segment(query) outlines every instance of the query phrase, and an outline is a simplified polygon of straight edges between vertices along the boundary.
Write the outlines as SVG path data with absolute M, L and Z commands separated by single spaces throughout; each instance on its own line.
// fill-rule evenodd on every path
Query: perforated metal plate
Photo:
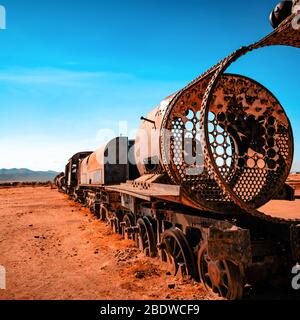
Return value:
M 288 18 L 271 34 L 262 40 L 250 46 L 239 49 L 195 80 L 182 90 L 174 97 L 167 110 L 162 127 L 171 130 L 173 136 L 170 147 L 161 138 L 163 166 L 174 183 L 182 185 L 184 194 L 192 204 L 200 208 L 217 212 L 226 212 L 230 210 L 243 209 L 252 214 L 261 215 L 255 209 L 267 202 L 284 182 L 288 175 L 291 167 L 293 155 L 293 139 L 290 125 L 282 107 L 274 96 L 265 88 L 253 80 L 240 76 L 223 74 L 229 65 L 243 55 L 255 49 L 272 45 L 284 45 L 300 47 L 300 31 L 293 28 L 292 22 L 296 15 L 292 15 Z M 185 161 L 181 146 L 192 144 L 190 158 L 194 161 Z M 196 163 L 197 157 L 204 160 Z M 197 145 L 202 145 L 200 153 Z

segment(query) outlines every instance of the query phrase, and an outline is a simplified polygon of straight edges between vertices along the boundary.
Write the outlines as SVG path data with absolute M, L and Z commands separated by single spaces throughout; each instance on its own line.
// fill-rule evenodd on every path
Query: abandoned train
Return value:
M 275 29 L 271 34 L 256 43 L 236 51 L 182 89 L 164 100 L 144 118 L 135 140 L 130 140 L 126 137 L 117 137 L 94 152 L 81 152 L 74 155 L 67 163 L 65 173 L 56 178 L 56 185 L 71 197 L 89 207 L 97 217 L 110 223 L 114 231 L 134 240 L 145 254 L 152 257 L 158 256 L 168 264 L 174 275 L 199 279 L 207 289 L 224 298 L 237 299 L 242 298 L 245 285 L 284 275 L 288 278 L 292 267 L 300 261 L 300 220 L 291 220 L 266 214 L 258 209 L 272 199 L 294 200 L 293 189 L 285 184 L 293 160 L 293 137 L 289 120 L 282 106 L 272 93 L 256 81 L 240 75 L 224 73 L 230 64 L 249 51 L 272 45 L 286 45 L 300 48 L 299 28 L 295 28 L 293 23 L 299 16 L 299 6 L 295 2 L 277 6 L 271 16 L 271 22 Z

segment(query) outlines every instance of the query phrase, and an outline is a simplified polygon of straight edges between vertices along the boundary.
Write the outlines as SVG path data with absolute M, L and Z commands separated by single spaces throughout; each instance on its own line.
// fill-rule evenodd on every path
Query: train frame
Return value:
M 191 278 L 202 281 L 206 289 L 226 299 L 242 299 L 245 285 L 268 281 L 276 281 L 281 278 L 289 279 L 289 272 L 295 263 L 300 261 L 300 223 L 291 221 L 255 218 L 241 212 L 220 215 L 198 210 L 181 204 L 180 200 L 181 192 L 180 187 L 156 182 L 162 179 L 161 175 L 148 175 L 117 185 L 105 185 L 75 184 L 73 178 L 78 183 L 78 170 L 74 171 L 87 152 L 77 154 L 71 158 L 66 168 L 65 176 L 70 178 L 67 183 L 67 194 L 73 199 L 90 209 L 97 218 L 107 222 L 114 232 L 134 241 L 136 245 L 146 256 L 159 258 L 168 264 L 168 268 L 173 275 L 185 278 Z M 293 200 L 293 194 L 289 188 L 287 200 Z M 73 175 L 69 173 L 73 169 Z

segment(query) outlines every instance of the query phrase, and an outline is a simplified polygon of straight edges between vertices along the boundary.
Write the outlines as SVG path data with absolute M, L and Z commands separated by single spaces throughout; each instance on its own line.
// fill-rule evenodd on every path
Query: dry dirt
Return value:
M 295 201 L 289 201 L 273 200 L 268 203 L 259 209 L 262 212 L 273 217 L 277 217 L 285 219 L 300 220 L 300 174 L 290 174 L 287 183 L 291 185 L 295 190 L 295 197 L 296 197 Z
M 300 199 L 296 199 L 295 201 L 273 200 L 272 200 L 262 207 L 259 210 L 267 215 L 283 219 L 300 220 Z
M 66 196 L 48 187 L 27 187 L 21 188 L 0 189 L 0 264 L 6 268 L 7 276 L 7 290 L 0 290 L 0 300 L 7 299 L 156 299 L 213 299 L 210 295 L 205 292 L 201 284 L 193 282 L 185 283 L 166 274 L 165 265 L 157 259 L 148 258 L 139 253 L 131 241 L 122 239 L 120 235 L 114 235 L 105 223 L 95 220 L 88 210 L 68 200 Z M 175 285 L 175 289 L 170 289 L 169 285 Z

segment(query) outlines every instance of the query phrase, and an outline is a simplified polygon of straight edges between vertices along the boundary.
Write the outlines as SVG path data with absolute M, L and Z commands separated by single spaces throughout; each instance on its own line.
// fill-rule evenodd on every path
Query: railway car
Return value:
M 61 173 L 57 175 L 54 179 L 54 184 L 57 188 L 63 192 L 65 192 L 65 174 L 66 173 L 62 172 Z
M 75 199 L 89 207 L 97 217 L 108 222 L 116 232 L 134 241 L 147 256 L 158 257 L 166 262 L 174 275 L 200 280 L 208 290 L 226 299 L 242 299 L 245 286 L 283 276 L 288 280 L 293 266 L 300 261 L 300 199 L 295 199 L 293 189 L 285 184 L 292 165 L 294 147 L 291 125 L 282 105 L 270 91 L 258 82 L 242 75 L 225 73 L 228 67 L 239 58 L 253 50 L 273 45 L 286 45 L 300 48 L 300 32 L 293 23 L 300 13 L 296 1 L 287 5 L 280 5 L 271 16 L 271 22 L 275 29 L 270 35 L 255 43 L 237 50 L 182 89 L 166 98 L 142 120 L 135 142 L 125 137 L 117 137 L 95 152 L 85 152 L 73 155 L 65 169 L 66 192 Z M 291 213 L 273 211 L 268 206 L 274 199 L 289 200 Z

